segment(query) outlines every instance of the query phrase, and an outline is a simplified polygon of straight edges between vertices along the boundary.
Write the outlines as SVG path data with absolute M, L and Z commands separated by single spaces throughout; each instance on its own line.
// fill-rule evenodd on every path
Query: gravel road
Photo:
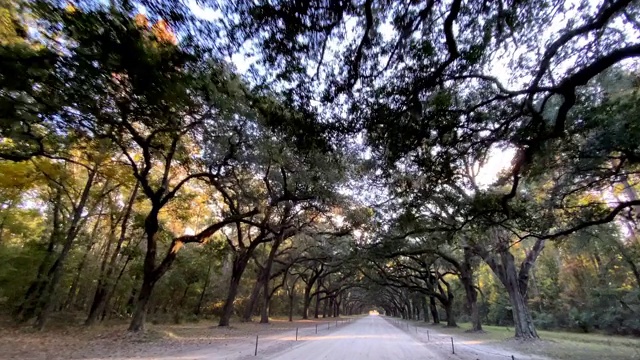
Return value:
M 457 337 L 455 355 L 451 353 L 450 336 L 441 334 L 435 329 L 430 329 L 430 340 L 425 330 L 418 332 L 416 327 L 410 325 L 405 328 L 406 322 L 375 315 L 369 315 L 350 322 L 339 320 L 340 325 L 329 322 L 330 328 L 321 328 L 316 335 L 314 327 L 301 328 L 297 341 L 293 330 L 283 331 L 260 335 L 260 339 L 257 356 L 254 355 L 255 347 L 255 337 L 236 341 L 181 354 L 168 354 L 162 357 L 155 357 L 150 359 L 209 360 L 247 360 L 266 359 L 289 360 L 420 360 L 510 360 L 514 358 L 518 360 L 549 360 L 542 357 L 522 354 L 478 341 L 469 341 L 461 337 Z
M 430 359 L 436 360 L 445 358 L 433 352 L 422 343 L 417 341 L 407 333 L 397 328 L 378 316 L 367 316 L 324 336 L 307 338 L 298 346 L 261 358 L 265 359 L 296 360 L 304 359 L 311 360 L 329 359 L 334 360 L 346 359 L 373 360 L 393 359 L 397 360 Z

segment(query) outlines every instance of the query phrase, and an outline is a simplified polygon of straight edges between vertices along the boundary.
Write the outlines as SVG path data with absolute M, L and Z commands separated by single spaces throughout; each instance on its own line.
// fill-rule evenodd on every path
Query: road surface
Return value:
M 377 360 L 390 359 L 401 360 L 446 359 L 439 354 L 432 352 L 425 344 L 418 341 L 406 332 L 399 329 L 379 316 L 371 315 L 357 320 L 351 324 L 345 325 L 324 336 L 310 336 L 303 338 L 299 345 L 276 353 L 263 356 L 258 358 L 267 359 L 292 360 L 319 360 L 326 359 L 337 360 L 358 359 Z
M 512 359 L 512 354 L 519 360 L 549 360 L 542 357 L 521 354 L 474 341 L 457 340 L 455 355 L 451 353 L 450 336 L 440 334 L 432 329 L 430 339 L 425 331 L 418 332 L 414 326 L 405 327 L 406 323 L 395 319 L 387 320 L 382 316 L 370 315 L 347 323 L 343 320 L 338 327 L 329 322 L 330 329 L 320 327 L 317 335 L 314 327 L 300 328 L 298 339 L 292 330 L 265 335 L 261 335 L 257 355 L 254 355 L 255 347 L 255 338 L 249 338 L 220 346 L 212 347 L 178 355 L 171 354 L 153 359 L 202 360 L 251 360 L 264 359 L 287 360 L 416 360 L 487 360 Z M 392 322 L 400 323 L 400 327 L 394 326 Z

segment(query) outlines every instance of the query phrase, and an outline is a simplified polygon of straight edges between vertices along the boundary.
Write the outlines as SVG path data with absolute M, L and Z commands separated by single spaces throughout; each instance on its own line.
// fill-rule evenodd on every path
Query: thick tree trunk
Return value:
M 422 308 L 424 316 L 424 321 L 425 323 L 429 321 L 429 317 L 428 312 L 429 314 L 429 309 L 427 299 L 425 296 L 422 296 Z
M 529 281 L 529 273 L 539 255 L 544 248 L 546 240 L 538 239 L 533 246 L 527 253 L 525 258 L 520 266 L 520 271 L 517 270 L 514 257 L 509 251 L 510 247 L 508 237 L 501 233 L 499 229 L 494 229 L 491 234 L 498 247 L 497 252 L 489 252 L 482 248 L 475 249 L 482 257 L 499 279 L 509 294 L 515 330 L 515 337 L 519 339 L 529 340 L 538 339 L 539 337 L 535 328 L 532 317 L 528 308 L 527 297 L 527 293 Z
M 289 300 L 288 317 L 289 322 L 292 322 L 293 318 L 293 312 L 295 293 L 296 284 L 300 277 L 295 277 L 290 285 L 287 284 L 287 289 Z
M 430 309 L 434 324 L 439 324 L 440 322 L 440 320 L 435 297 L 431 296 L 430 299 Z
M 302 319 L 308 319 L 309 317 L 309 306 L 310 308 L 312 298 L 311 297 L 311 292 L 313 284 L 312 282 L 310 285 L 308 283 L 305 287 L 303 302 Z
M 156 281 L 154 281 L 145 275 L 142 285 L 136 301 L 135 308 L 131 322 L 130 321 L 129 331 L 137 332 L 145 330 L 145 326 L 146 316 L 150 299 Z
M 271 296 L 272 296 L 269 286 L 270 281 L 271 277 L 271 272 L 274 260 L 277 254 L 278 249 L 284 239 L 280 236 L 273 242 L 268 256 L 263 268 L 262 277 L 263 296 L 262 300 L 261 316 L 260 323 L 264 324 L 269 323 L 269 312 Z
M 447 319 L 447 327 L 457 327 L 457 324 L 455 319 L 455 315 L 453 309 L 453 302 L 444 302 L 443 305 L 446 315 Z
M 218 326 L 229 326 L 231 317 L 233 313 L 235 300 L 237 295 L 241 278 L 246 268 L 249 258 L 245 253 L 234 259 L 234 261 L 231 278 L 226 299 L 222 310 L 222 314 Z
M 152 201 L 153 206 L 145 219 L 146 251 L 143 266 L 143 280 L 141 289 L 136 302 L 133 316 L 128 330 L 135 332 L 144 330 L 144 323 L 149 306 L 149 303 L 153 289 L 158 280 L 167 272 L 175 259 L 180 248 L 184 244 L 173 240 L 166 255 L 158 267 L 156 267 L 157 247 L 157 237 L 160 230 L 160 226 L 158 218 L 162 205 L 155 201 Z
M 468 304 L 471 316 L 472 328 L 473 331 L 482 331 L 482 326 L 479 311 L 477 300 L 477 295 L 476 293 L 476 297 L 471 299 L 468 299 Z
M 536 330 L 525 299 L 515 288 L 511 290 L 508 290 L 511 303 L 515 330 L 515 337 L 522 339 L 535 339 L 539 338 Z
M 263 297 L 263 302 L 260 308 L 260 314 L 261 316 L 260 323 L 265 324 L 269 323 L 270 311 L 270 304 L 271 296 L 267 295 Z
M 270 310 L 271 300 L 273 296 L 279 288 L 284 287 L 287 279 L 287 272 L 284 272 L 281 284 L 276 286 L 272 289 L 269 288 L 269 284 L 271 281 L 271 275 L 268 280 L 264 282 L 264 290 L 263 303 L 261 307 L 261 318 L 260 323 L 266 324 L 269 323 Z
M 292 290 L 289 295 L 288 317 L 288 321 L 292 323 L 293 317 L 294 297 L 294 293 Z
M 264 288 L 264 275 L 265 269 L 263 268 L 259 270 L 259 271 L 250 296 L 248 301 L 245 307 L 241 320 L 243 322 L 250 322 L 252 317 L 256 310 L 260 296 L 261 289 Z
M 148 310 L 152 292 L 155 284 L 162 274 L 156 271 L 155 265 L 157 249 L 157 242 L 156 238 L 160 229 L 158 218 L 160 207 L 154 205 L 148 214 L 145 220 L 145 229 L 147 245 L 143 266 L 143 279 L 141 288 L 136 301 L 132 319 L 128 330 L 133 332 L 144 331 L 146 316 Z
M 99 279 L 97 288 L 93 298 L 88 317 L 85 321 L 85 325 L 89 326 L 93 325 L 97 321 L 99 316 L 102 312 L 104 305 L 106 302 L 107 294 L 107 290 L 103 283 Z
M 269 319 L 270 303 L 271 295 L 269 291 L 269 282 L 268 280 L 263 283 L 263 295 L 262 299 L 263 301 L 261 305 L 261 316 L 260 323 L 265 324 L 269 323 Z
M 328 298 L 325 297 L 323 300 L 323 314 L 322 318 L 326 318 L 327 316 L 327 311 L 329 303 Z
M 315 296 L 315 305 L 314 314 L 314 318 L 319 318 L 320 300 L 320 294 L 318 291 Z
M 464 249 L 464 260 L 460 267 L 460 280 L 465 291 L 467 306 L 470 313 L 472 326 L 472 331 L 482 331 L 482 327 L 477 302 L 477 291 L 474 285 L 473 274 L 473 270 L 471 264 L 472 253 L 470 248 L 466 247 Z
M 522 293 L 520 284 L 514 262 L 513 256 L 509 253 L 503 253 L 502 255 L 503 271 L 504 269 L 503 283 L 509 295 L 512 311 L 515 330 L 515 337 L 521 339 L 535 339 L 539 338 L 536 330 L 527 304 L 526 295 Z

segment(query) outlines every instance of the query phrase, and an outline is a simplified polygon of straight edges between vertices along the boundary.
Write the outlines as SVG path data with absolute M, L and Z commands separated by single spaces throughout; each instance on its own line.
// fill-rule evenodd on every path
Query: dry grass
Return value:
M 88 328 L 80 325 L 71 325 L 60 322 L 53 322 L 42 332 L 35 331 L 29 326 L 18 326 L 3 318 L 0 322 L 0 359 L 79 359 L 113 357 L 111 358 L 134 357 L 151 357 L 195 350 L 209 346 L 224 346 L 232 342 L 264 334 L 269 334 L 299 327 L 314 327 L 316 323 L 324 324 L 335 319 L 296 320 L 292 322 L 282 319 L 272 319 L 270 324 L 232 322 L 230 327 L 220 327 L 212 320 L 204 320 L 197 323 L 175 324 L 147 324 L 147 331 L 140 334 L 133 334 L 126 331 L 128 325 L 123 321 L 113 322 Z

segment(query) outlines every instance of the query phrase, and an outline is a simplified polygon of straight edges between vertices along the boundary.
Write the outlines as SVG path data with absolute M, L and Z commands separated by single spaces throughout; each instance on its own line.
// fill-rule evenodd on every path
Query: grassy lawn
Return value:
M 552 359 L 583 360 L 595 359 L 600 360 L 617 359 L 640 359 L 640 338 L 607 335 L 591 333 L 588 334 L 558 331 L 549 331 L 539 330 L 538 332 L 542 340 L 531 343 L 513 340 L 514 333 L 513 328 L 483 325 L 484 333 L 470 333 L 466 331 L 472 328 L 469 323 L 461 323 L 458 328 L 449 328 L 439 325 L 426 324 L 422 322 L 413 322 L 413 325 L 431 328 L 442 333 L 504 348 L 510 348 L 522 354 L 531 354 L 545 356 Z

